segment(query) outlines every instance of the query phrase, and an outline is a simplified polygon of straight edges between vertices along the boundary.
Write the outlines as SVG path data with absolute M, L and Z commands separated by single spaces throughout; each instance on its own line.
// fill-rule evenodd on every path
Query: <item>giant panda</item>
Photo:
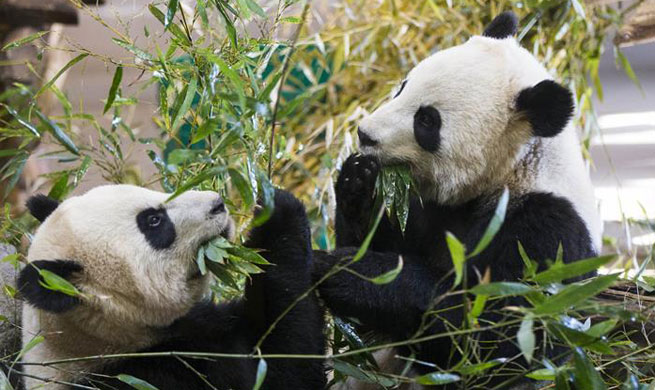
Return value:
M 517 29 L 517 17 L 510 12 L 498 15 L 480 36 L 474 36 L 463 44 L 433 54 L 411 70 L 392 98 L 360 122 L 358 132 L 361 153 L 350 156 L 343 164 L 336 185 L 336 250 L 330 253 L 317 252 L 315 278 L 321 278 L 338 263 L 353 257 L 363 242 L 378 211 L 374 204 L 375 182 L 381 167 L 402 163 L 408 165 L 419 195 L 411 199 L 405 234 L 384 215 L 363 258 L 348 267 L 354 272 L 340 271 L 319 285 L 320 296 L 334 315 L 356 319 L 363 327 L 399 342 L 416 336 L 425 312 L 430 309 L 435 297 L 441 297 L 453 284 L 452 263 L 445 232 L 451 232 L 471 251 L 482 237 L 505 187 L 510 193 L 504 224 L 485 251 L 467 261 L 465 286 L 472 287 L 487 273 L 491 281 L 516 281 L 523 276 L 524 266 L 518 248 L 518 242 L 543 271 L 549 259 L 555 259 L 561 243 L 564 263 L 597 255 L 601 244 L 601 229 L 591 183 L 582 157 L 579 139 L 571 122 L 575 104 L 570 90 L 554 81 L 548 71 L 513 37 Z M 469 352 L 473 362 L 499 358 L 508 359 L 495 376 L 481 375 L 466 388 L 491 388 L 501 383 L 503 389 L 522 377 L 526 366 L 515 343 L 515 328 L 501 336 L 488 332 L 479 332 L 479 350 Z M 379 365 L 406 367 L 407 359 L 390 362 L 397 353 L 429 364 L 413 364 L 414 372 L 423 373 L 453 368 L 462 356 L 449 337 L 443 337 L 384 353 L 387 359 Z M 420 337 L 458 328 L 462 322 L 462 294 L 439 300 L 433 308 L 440 316 Z M 377 276 L 395 268 L 401 256 L 405 264 L 397 279 L 386 285 L 373 284 L 358 275 Z M 499 309 L 481 317 L 480 326 L 501 320 Z M 496 308 L 526 304 L 516 298 L 497 302 Z M 552 356 L 554 349 L 536 343 L 541 355 Z M 345 388 L 380 388 L 359 385 Z
M 117 379 L 117 375 L 124 374 L 144 380 L 159 389 L 222 389 L 251 390 L 257 377 L 258 354 L 323 354 L 323 314 L 313 295 L 301 300 L 279 321 L 257 351 L 252 350 L 257 341 L 282 313 L 309 288 L 312 258 L 308 222 L 302 204 L 287 192 L 276 190 L 274 213 L 265 223 L 251 231 L 247 246 L 263 249 L 262 255 L 272 263 L 263 274 L 254 275 L 247 287 L 244 299 L 217 304 L 207 298 L 209 278 L 201 273 L 195 259 L 199 246 L 213 237 L 233 235 L 234 225 L 219 194 L 208 191 L 188 191 L 170 201 L 167 194 L 129 185 L 109 185 L 98 187 L 60 203 L 42 195 L 32 197 L 27 204 L 30 211 L 42 223 L 34 235 L 27 257 L 28 262 L 18 278 L 19 293 L 25 301 L 23 311 L 23 369 L 27 389 L 74 389 L 76 385 L 104 389 L 134 389 Z M 268 368 L 262 389 L 321 389 L 326 382 L 321 360 L 287 359 L 267 359 Z M 222 358 L 161 357 L 84 360 L 84 356 L 169 351 L 242 354 L 254 354 L 251 359 Z M 47 270 L 72 283 L 82 294 L 76 297 L 45 288 L 38 270 Z M 67 364 L 45 365 L 41 364 L 65 359 L 76 360 Z

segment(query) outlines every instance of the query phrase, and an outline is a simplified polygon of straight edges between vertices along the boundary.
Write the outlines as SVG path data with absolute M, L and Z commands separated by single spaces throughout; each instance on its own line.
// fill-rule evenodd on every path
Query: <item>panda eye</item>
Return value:
M 156 227 L 160 225 L 162 220 L 160 216 L 158 215 L 149 215 L 147 218 L 147 223 L 149 227 Z
M 397 97 L 401 94 L 405 87 L 407 83 L 407 80 L 403 80 L 398 90 L 395 94 L 393 98 L 395 99 Z

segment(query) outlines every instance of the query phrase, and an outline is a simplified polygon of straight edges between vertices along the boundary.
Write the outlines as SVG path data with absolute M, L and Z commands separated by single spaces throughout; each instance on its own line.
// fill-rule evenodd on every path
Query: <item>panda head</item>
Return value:
M 526 181 L 526 178 L 511 178 L 529 146 L 557 136 L 566 128 L 574 109 L 573 97 L 569 90 L 553 81 L 544 67 L 527 51 L 520 47 L 514 36 L 517 26 L 516 16 L 511 13 L 503 13 L 494 19 L 481 36 L 474 36 L 465 43 L 436 53 L 419 63 L 399 86 L 391 99 L 362 121 L 358 131 L 362 153 L 377 157 L 383 165 L 408 163 L 423 195 L 448 203 L 456 203 L 495 189 L 514 180 Z
M 165 326 L 188 311 L 206 292 L 207 279 L 201 275 L 195 261 L 197 250 L 203 242 L 219 235 L 232 236 L 234 225 L 226 210 L 222 199 L 217 193 L 206 191 L 188 191 L 167 203 L 168 194 L 128 185 L 109 185 L 95 188 L 80 196 L 69 198 L 61 203 L 42 195 L 33 196 L 26 204 L 31 213 L 42 222 L 33 238 L 28 255 L 28 262 L 19 278 L 19 291 L 29 305 L 52 315 L 66 315 L 71 312 L 77 318 L 97 318 L 122 324 L 153 326 Z M 46 270 L 66 279 L 79 289 L 83 295 L 75 297 L 45 288 L 39 274 L 39 270 Z

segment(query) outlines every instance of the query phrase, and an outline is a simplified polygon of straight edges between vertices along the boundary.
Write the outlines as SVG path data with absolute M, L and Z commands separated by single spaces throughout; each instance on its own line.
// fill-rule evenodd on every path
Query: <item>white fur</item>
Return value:
M 195 255 L 201 243 L 226 231 L 233 230 L 233 222 L 227 213 L 213 215 L 209 213 L 219 194 L 207 191 L 188 191 L 166 204 L 167 194 L 127 185 L 109 185 L 95 188 L 84 195 L 67 199 L 46 219 L 36 232 L 28 254 L 28 261 L 61 259 L 76 261 L 84 267 L 80 275 L 75 275 L 72 281 L 84 295 L 82 304 L 67 312 L 56 314 L 38 310 L 27 304 L 23 306 L 23 345 L 39 334 L 46 339 L 23 356 L 23 362 L 40 362 L 101 354 L 130 352 L 144 348 L 156 342 L 153 329 L 168 325 L 188 311 L 207 292 L 207 277 L 192 278 L 198 271 L 195 261 Z M 158 250 L 152 248 L 138 228 L 136 218 L 139 212 L 150 207 L 165 208 L 176 229 L 176 240 L 170 248 Z M 96 362 L 60 365 L 55 368 L 32 365 L 24 366 L 27 373 L 38 377 L 67 381 L 75 379 L 75 372 L 92 368 Z M 42 381 L 26 378 L 26 388 L 58 389 L 57 385 L 50 383 L 44 386 Z
M 408 74 L 406 86 L 400 95 L 386 103 L 361 122 L 360 129 L 379 144 L 363 147 L 361 152 L 377 156 L 384 165 L 400 162 L 409 164 L 423 197 L 449 204 L 456 204 L 484 194 L 492 194 L 507 184 L 513 195 L 536 191 L 550 192 L 570 200 L 588 228 L 593 245 L 598 252 L 601 247 L 601 222 L 597 212 L 592 185 L 583 161 L 578 137 L 574 126 L 570 123 L 557 137 L 541 139 L 533 136 L 530 126 L 525 117 L 515 111 L 515 102 L 520 91 L 552 77 L 538 61 L 513 38 L 499 39 L 476 36 L 464 44 L 438 52 L 421 62 Z M 423 105 L 435 106 L 439 111 L 442 121 L 440 146 L 435 154 L 420 148 L 414 137 L 413 120 L 415 112 Z M 369 385 L 349 381 L 343 385 L 343 389 L 362 390 L 374 388 Z M 385 353 L 380 367 L 394 367 L 394 353 Z M 399 372 L 392 368 L 388 372 Z
M 378 156 L 384 165 L 399 162 L 408 163 L 424 197 L 435 199 L 443 203 L 456 204 L 484 194 L 492 193 L 507 184 L 514 195 L 532 191 L 550 192 L 569 199 L 585 222 L 595 248 L 600 250 L 601 238 L 600 220 L 596 211 L 592 185 L 585 168 L 575 127 L 570 124 L 557 136 L 550 139 L 534 138 L 528 120 L 515 109 L 516 98 L 522 90 L 552 78 L 543 66 L 513 38 L 499 39 L 476 36 L 465 43 L 436 53 L 420 63 L 408 74 L 406 86 L 400 95 L 382 106 L 361 122 L 360 129 L 380 144 L 361 148 L 363 153 Z M 435 106 L 442 117 L 441 143 L 436 154 L 421 148 L 415 140 L 413 126 L 414 113 L 423 105 Z

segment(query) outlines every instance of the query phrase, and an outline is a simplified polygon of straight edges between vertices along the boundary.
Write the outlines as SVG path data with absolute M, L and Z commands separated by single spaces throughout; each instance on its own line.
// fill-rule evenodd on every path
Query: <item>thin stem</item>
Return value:
M 274 147 L 274 140 L 275 138 L 277 117 L 283 89 L 289 69 L 291 59 L 295 51 L 298 40 L 305 23 L 307 14 L 312 0 L 307 0 L 304 5 L 301 17 L 301 22 L 297 27 L 293 36 L 289 50 L 284 62 L 282 70 L 282 75 L 279 82 L 279 87 L 274 106 L 272 116 L 272 121 L 270 138 L 269 143 L 268 170 L 267 169 L 269 181 L 272 175 L 272 170 Z

